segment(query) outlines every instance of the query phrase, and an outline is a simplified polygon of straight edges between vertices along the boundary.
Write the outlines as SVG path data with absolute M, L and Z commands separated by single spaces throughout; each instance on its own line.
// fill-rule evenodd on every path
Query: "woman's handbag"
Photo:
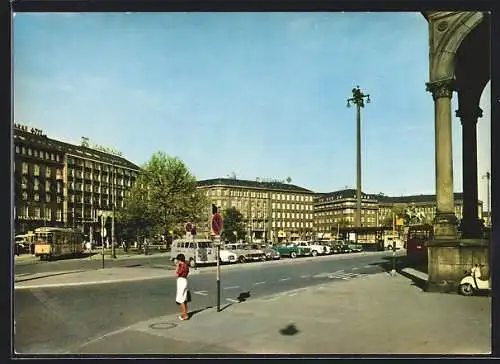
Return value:
M 187 291 L 187 295 L 186 302 L 189 302 L 187 303 L 191 302 L 191 294 L 189 288 Z

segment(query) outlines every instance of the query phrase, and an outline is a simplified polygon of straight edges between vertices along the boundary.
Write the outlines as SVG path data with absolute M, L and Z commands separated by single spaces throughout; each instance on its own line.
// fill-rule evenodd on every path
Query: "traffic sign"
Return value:
M 213 231 L 215 235 L 220 235 L 221 230 L 222 232 L 223 224 L 223 220 L 221 215 L 217 212 L 218 213 L 213 214 L 212 219 L 212 224 L 211 222 L 212 227 L 212 231 Z

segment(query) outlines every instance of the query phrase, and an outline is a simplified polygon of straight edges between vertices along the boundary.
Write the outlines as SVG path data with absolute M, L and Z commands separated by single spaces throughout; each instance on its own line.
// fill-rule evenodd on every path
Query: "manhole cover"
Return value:
M 168 323 L 164 322 L 165 323 L 154 323 L 148 326 L 153 329 L 166 330 L 171 329 L 177 327 L 177 324 L 172 323 Z

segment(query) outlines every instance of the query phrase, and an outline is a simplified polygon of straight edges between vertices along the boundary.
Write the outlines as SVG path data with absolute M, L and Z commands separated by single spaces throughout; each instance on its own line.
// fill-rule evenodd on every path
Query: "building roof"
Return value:
M 301 192 L 310 193 L 314 193 L 313 191 L 291 184 L 284 183 L 280 182 L 269 182 L 259 181 L 243 180 L 231 178 L 218 178 L 212 179 L 202 180 L 198 181 L 198 187 L 213 187 L 217 186 L 232 187 L 240 187 L 262 189 L 268 190 Z
M 345 190 L 340 190 L 327 193 L 317 193 L 315 197 L 316 199 L 323 198 L 333 197 L 335 199 L 356 198 L 356 193 L 358 192 L 354 189 L 343 189 Z M 362 199 L 367 199 L 367 198 L 376 200 L 373 196 L 362 192 Z
M 367 197 L 372 200 L 376 201 L 380 203 L 413 203 L 434 202 L 436 199 L 436 195 L 426 194 L 403 196 L 387 196 L 383 194 L 367 194 L 362 192 L 362 199 L 366 199 Z M 327 193 L 317 193 L 315 197 L 316 199 L 328 197 L 332 197 L 335 199 L 352 198 L 356 198 L 356 189 L 345 189 L 343 190 L 335 191 Z M 454 193 L 454 200 L 463 200 L 463 192 Z
M 380 202 L 399 203 L 413 203 L 430 202 L 436 200 L 436 195 L 432 194 L 408 195 L 410 196 L 388 196 L 377 194 L 379 195 L 371 195 L 375 198 Z M 454 193 L 454 200 L 463 200 L 463 193 L 459 193 Z
M 82 158 L 93 159 L 105 163 L 115 163 L 131 169 L 139 170 L 142 168 L 122 157 L 87 147 L 72 144 L 49 138 L 45 135 L 37 134 L 27 131 L 22 130 L 18 128 L 14 128 L 14 140 L 21 140 L 30 145 L 71 154 Z

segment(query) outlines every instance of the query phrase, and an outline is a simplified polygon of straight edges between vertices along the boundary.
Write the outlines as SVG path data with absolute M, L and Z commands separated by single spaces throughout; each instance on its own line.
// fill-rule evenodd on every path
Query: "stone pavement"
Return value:
M 126 327 L 68 349 L 68 353 L 107 354 L 207 354 L 211 353 L 287 354 L 485 354 L 491 353 L 491 298 L 484 296 L 466 297 L 448 294 L 426 293 L 413 284 L 411 280 L 399 274 L 379 273 L 355 280 L 324 284 L 256 299 L 249 298 L 244 302 L 222 306 L 223 310 L 219 313 L 213 308 L 197 308 L 193 301 L 194 313 L 189 321 L 181 321 L 174 315 L 159 317 Z

